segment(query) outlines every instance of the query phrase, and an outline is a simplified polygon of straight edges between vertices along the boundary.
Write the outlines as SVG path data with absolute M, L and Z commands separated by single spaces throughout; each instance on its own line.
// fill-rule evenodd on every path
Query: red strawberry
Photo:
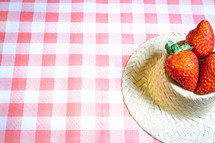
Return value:
M 186 43 L 193 47 L 192 51 L 196 54 L 198 58 L 203 58 L 209 55 L 214 49 L 214 33 L 212 28 L 209 22 L 205 20 L 202 20 L 197 26 L 197 27 L 189 32 L 186 37 L 185 42 Z
M 211 53 L 204 61 L 200 70 L 199 82 L 197 88 L 196 92 L 199 94 L 207 94 L 215 91 L 215 53 Z
M 166 60 L 166 68 L 167 72 L 169 75 L 171 77 L 176 81 L 187 89 L 187 90 L 194 91 L 196 88 L 198 80 L 199 68 L 198 59 L 196 55 L 191 51 L 188 51 L 192 49 L 192 47 L 191 47 L 187 44 L 180 46 L 176 44 L 173 44 L 172 41 L 169 41 L 166 45 L 165 47 L 169 56 Z

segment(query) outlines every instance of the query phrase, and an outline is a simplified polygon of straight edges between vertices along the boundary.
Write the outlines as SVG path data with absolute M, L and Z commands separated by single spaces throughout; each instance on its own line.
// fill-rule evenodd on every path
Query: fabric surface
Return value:
M 130 56 L 139 45 L 149 39 L 159 35 L 174 32 L 187 33 L 192 29 L 203 19 L 208 20 L 215 29 L 215 0 L 209 0 L 108 0 L 0 0 L 0 142 L 12 143 L 19 142 L 57 143 L 62 142 L 79 142 L 83 143 L 92 142 L 103 143 L 107 142 L 127 143 L 131 142 L 158 143 L 160 142 L 141 129 L 131 116 L 124 104 L 121 89 L 121 80 L 124 68 Z

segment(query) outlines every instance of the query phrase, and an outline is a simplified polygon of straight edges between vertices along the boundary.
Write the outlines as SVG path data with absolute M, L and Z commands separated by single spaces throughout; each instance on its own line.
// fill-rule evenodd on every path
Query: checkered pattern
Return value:
M 41 143 L 54 142 L 79 142 L 83 143 L 90 142 L 133 142 L 156 143 L 160 142 L 153 138 L 139 127 L 130 115 L 124 104 L 121 89 L 121 79 L 124 67 L 133 51 L 143 42 L 158 35 L 173 32 L 187 32 L 192 29 L 203 19 L 207 19 L 215 30 L 215 5 L 213 0 L 119 0 L 71 0 L 37 0 L 0 0 L 0 142 L 37 142 Z

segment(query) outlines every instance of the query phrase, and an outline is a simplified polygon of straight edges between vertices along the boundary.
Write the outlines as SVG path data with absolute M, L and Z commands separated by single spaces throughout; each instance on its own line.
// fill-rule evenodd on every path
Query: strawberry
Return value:
M 189 32 L 186 37 L 185 42 L 186 43 L 193 47 L 192 51 L 196 54 L 198 58 L 203 58 L 209 55 L 214 49 L 214 33 L 212 28 L 209 22 L 205 20 L 202 20 L 197 26 L 197 27 Z
M 197 94 L 207 94 L 215 91 L 215 53 L 211 53 L 208 57 L 206 57 L 204 61 L 200 70 L 199 81 L 196 91 Z
M 199 64 L 197 56 L 191 51 L 189 51 L 193 48 L 191 47 L 187 44 L 180 46 L 176 44 L 172 44 L 174 43 L 171 41 L 169 41 L 165 46 L 166 49 L 168 54 L 169 54 L 168 58 L 166 60 L 166 68 L 168 75 L 181 85 L 188 90 L 193 91 L 196 89 L 197 84 L 198 80 L 199 68 Z

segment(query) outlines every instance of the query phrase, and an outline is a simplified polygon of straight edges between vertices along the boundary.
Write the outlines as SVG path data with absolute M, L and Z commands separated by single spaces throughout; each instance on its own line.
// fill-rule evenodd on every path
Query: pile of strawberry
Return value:
M 210 93 L 215 91 L 215 53 L 213 53 L 214 47 L 214 33 L 212 28 L 209 22 L 205 20 L 202 20 L 195 29 L 191 30 L 187 35 L 185 41 L 185 45 L 181 46 L 170 41 L 165 45 L 166 50 L 169 55 L 166 61 L 166 69 L 169 76 L 173 78 L 177 82 L 187 89 L 201 95 Z M 204 60 L 201 67 L 200 67 L 199 63 L 199 59 Z

